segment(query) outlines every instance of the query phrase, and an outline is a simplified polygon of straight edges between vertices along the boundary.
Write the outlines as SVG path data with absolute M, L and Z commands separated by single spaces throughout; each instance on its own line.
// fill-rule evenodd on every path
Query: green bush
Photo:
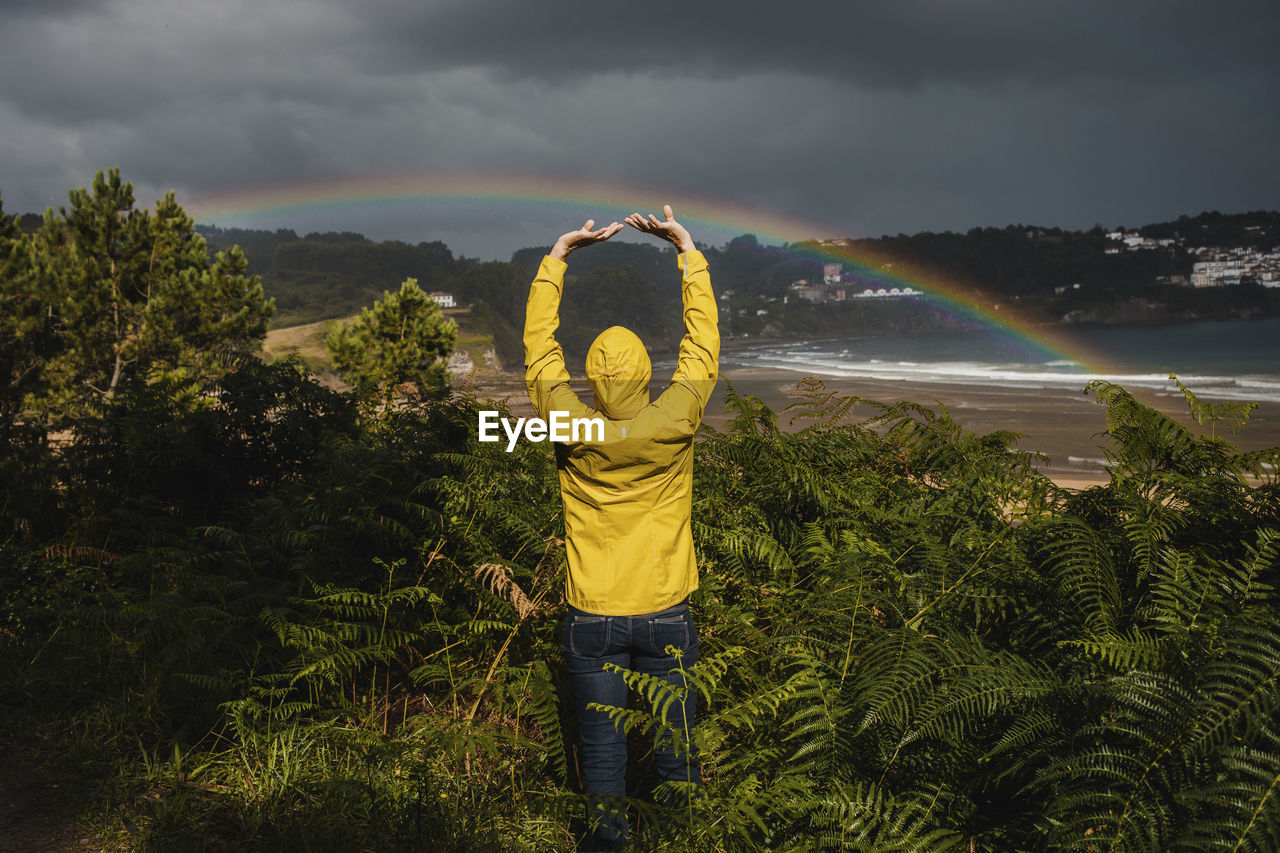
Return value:
M 671 687 L 628 673 L 637 701 L 614 712 L 640 759 L 659 737 L 700 750 L 704 792 L 674 812 L 653 804 L 646 761 L 632 761 L 637 850 L 1136 851 L 1274 850 L 1280 841 L 1280 618 L 1277 614 L 1278 451 L 1242 453 L 1225 439 L 1198 437 L 1111 384 L 1091 386 L 1108 413 L 1109 484 L 1076 493 L 1055 488 L 1007 433 L 968 434 L 943 409 L 840 398 L 810 379 L 783 414 L 731 392 L 732 425 L 698 437 L 694 513 L 702 585 L 694 597 L 704 658 L 686 673 L 702 714 L 693 733 L 666 729 L 652 710 L 676 698 Z M 54 718 L 70 736 L 118 758 L 97 813 L 100 831 L 121 849 L 350 850 L 570 850 L 584 829 L 559 640 L 564 575 L 562 529 L 553 458 L 545 445 L 519 445 L 513 453 L 475 441 L 477 400 L 454 396 L 358 419 L 352 399 L 314 386 L 294 366 L 243 365 L 210 388 L 217 405 L 192 411 L 139 396 L 120 401 L 81 431 L 82 442 L 41 462 L 55 475 L 39 523 L 4 546 L 5 675 L 27 719 Z M 1236 416 L 1189 397 L 1205 419 Z

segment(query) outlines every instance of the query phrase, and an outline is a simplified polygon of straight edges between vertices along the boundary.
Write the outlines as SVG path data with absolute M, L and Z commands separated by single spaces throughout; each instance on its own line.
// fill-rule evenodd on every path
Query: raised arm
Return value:
M 720 345 L 717 308 L 705 257 L 697 249 L 687 229 L 675 219 L 671 205 L 664 205 L 662 220 L 651 214 L 647 218 L 635 212 L 624 219 L 628 225 L 659 237 L 676 246 L 680 252 L 678 259 L 682 273 L 683 319 L 686 333 L 680 345 L 677 367 L 672 379 L 672 385 L 660 399 L 661 404 L 678 416 L 688 418 L 694 425 L 699 422 L 718 378 L 718 360 Z
M 588 409 L 571 390 L 561 347 L 554 337 L 559 324 L 558 312 L 561 296 L 567 256 L 577 249 L 607 240 L 624 227 L 617 222 L 593 231 L 594 220 L 588 220 L 581 228 L 562 235 L 544 258 L 530 289 L 527 305 L 523 340 L 525 353 L 526 387 L 532 404 L 539 417 L 548 419 L 551 411 L 568 411 L 571 417 L 580 416 Z
M 677 367 L 672 381 L 696 383 L 701 405 L 705 407 L 718 377 L 718 359 L 720 348 L 717 309 L 706 260 L 702 253 L 694 249 L 682 253 L 678 258 L 682 272 L 683 319 L 686 332 L 680 346 Z

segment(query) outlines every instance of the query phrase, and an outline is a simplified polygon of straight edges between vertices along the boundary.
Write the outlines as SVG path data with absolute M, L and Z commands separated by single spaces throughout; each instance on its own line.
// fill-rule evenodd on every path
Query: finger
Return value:
M 597 241 L 601 241 L 606 240 L 615 233 L 617 229 L 622 227 L 615 222 L 607 226 L 602 227 L 586 235 L 591 239 Z
M 594 224 L 594 219 L 588 219 L 584 224 L 581 230 L 585 232 L 590 232 Z
M 655 215 L 650 214 L 649 219 L 651 220 L 653 228 L 656 230 L 663 230 L 665 223 L 661 222 L 657 219 Z
M 674 216 L 672 206 L 666 203 L 663 208 L 664 215 L 667 221 L 670 222 L 674 220 Z

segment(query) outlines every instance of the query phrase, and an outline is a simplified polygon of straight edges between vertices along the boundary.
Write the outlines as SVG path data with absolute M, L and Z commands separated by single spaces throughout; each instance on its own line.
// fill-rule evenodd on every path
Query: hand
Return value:
M 661 221 L 651 213 L 647 219 L 640 213 L 634 213 L 624 218 L 627 224 L 646 233 L 653 234 L 675 245 L 681 253 L 695 250 L 696 247 L 687 229 L 675 220 L 671 205 L 664 205 L 663 211 L 666 221 Z
M 563 261 L 569 253 L 577 249 L 607 240 L 619 232 L 623 226 L 616 221 L 597 230 L 593 230 L 594 220 L 589 218 L 584 224 L 582 228 L 562 235 L 556 242 L 549 254 L 553 258 Z

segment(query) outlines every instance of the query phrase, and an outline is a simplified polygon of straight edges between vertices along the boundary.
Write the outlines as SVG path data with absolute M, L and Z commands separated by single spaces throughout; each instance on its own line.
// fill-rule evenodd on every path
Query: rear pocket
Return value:
M 688 613 L 680 615 L 655 618 L 649 620 L 650 637 L 653 650 L 656 654 L 665 655 L 668 646 L 673 646 L 682 652 L 687 651 L 690 642 L 689 621 Z
M 569 623 L 569 649 L 575 654 L 587 657 L 599 657 L 603 655 L 609 643 L 609 619 L 605 617 L 574 617 Z

